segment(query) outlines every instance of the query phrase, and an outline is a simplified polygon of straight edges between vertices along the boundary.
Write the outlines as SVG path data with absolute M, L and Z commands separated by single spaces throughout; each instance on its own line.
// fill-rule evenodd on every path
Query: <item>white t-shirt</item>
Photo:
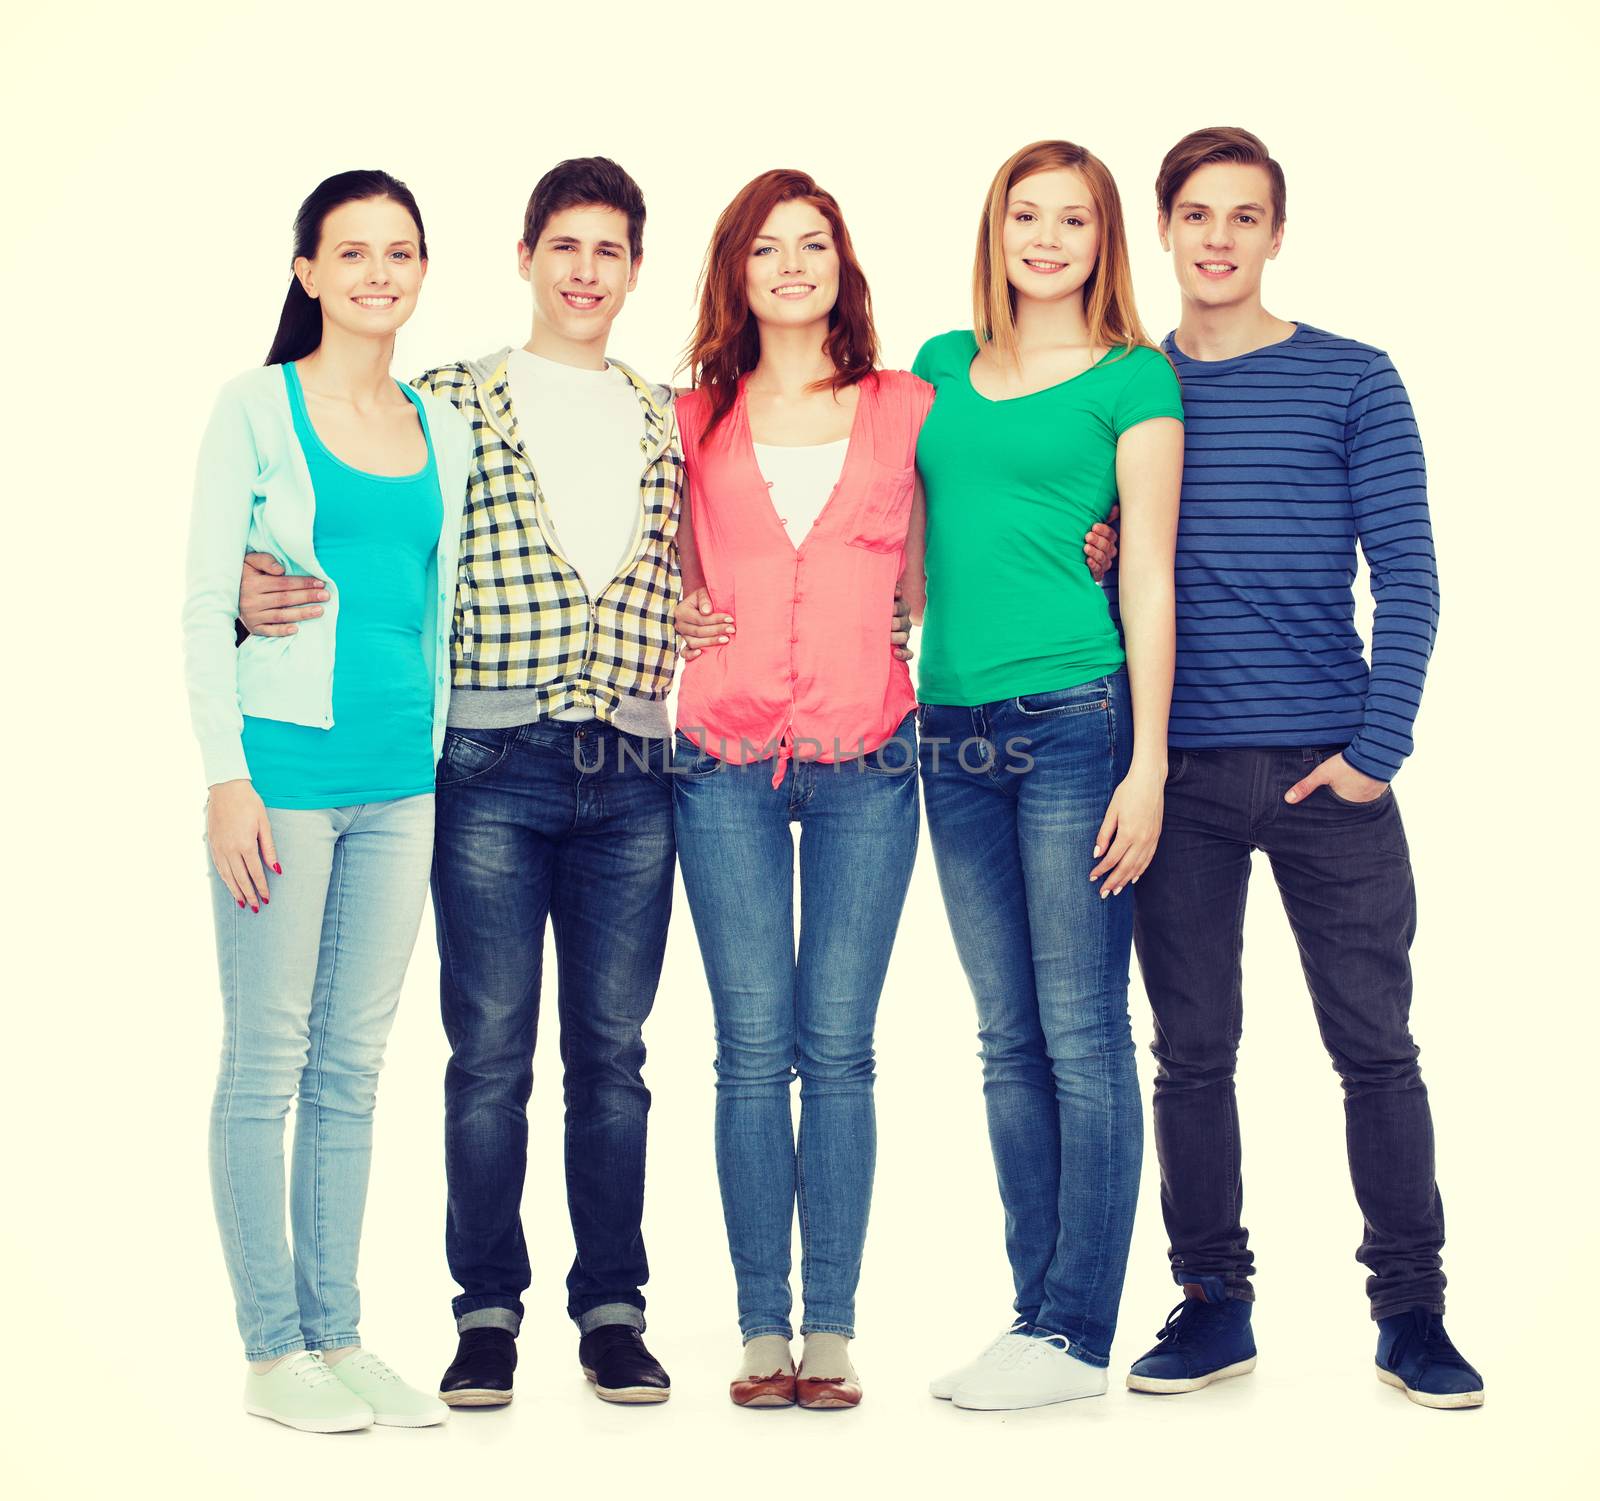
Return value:
M 838 483 L 849 442 L 848 438 L 829 443 L 796 447 L 753 444 L 759 469 L 768 486 L 772 503 L 797 549 L 804 541 Z
M 639 518 L 644 422 L 636 390 L 623 372 L 609 365 L 599 371 L 576 368 L 513 348 L 508 358 L 508 379 L 520 436 L 536 470 L 561 553 L 575 566 L 591 599 L 612 582 L 636 533 Z

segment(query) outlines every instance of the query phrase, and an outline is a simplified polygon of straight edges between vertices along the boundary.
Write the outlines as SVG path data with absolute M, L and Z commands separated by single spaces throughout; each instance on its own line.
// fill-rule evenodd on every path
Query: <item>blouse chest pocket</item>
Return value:
M 901 467 L 886 465 L 874 460 L 870 479 L 846 535 L 847 544 L 879 552 L 898 551 L 904 544 L 908 529 L 914 482 L 914 469 L 910 466 Z

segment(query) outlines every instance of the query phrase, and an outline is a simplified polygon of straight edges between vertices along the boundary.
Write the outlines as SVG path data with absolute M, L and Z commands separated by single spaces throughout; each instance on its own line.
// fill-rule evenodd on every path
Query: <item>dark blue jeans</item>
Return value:
M 1107 1365 L 1125 1271 L 1139 1183 L 1143 1125 L 1127 1002 L 1133 915 L 1132 892 L 1102 900 L 1090 878 L 1095 837 L 1114 790 L 1128 770 L 1132 748 L 1131 700 L 1122 672 L 1075 687 L 968 708 L 925 706 L 921 711 L 923 786 L 941 890 L 962 964 L 977 1002 L 987 1118 L 1003 1209 L 1017 1315 L 1041 1332 L 1066 1336 L 1073 1354 L 1092 1365 Z
M 1252 1257 L 1242 1218 L 1241 1150 L 1234 1077 L 1241 1032 L 1243 923 L 1253 850 L 1266 852 L 1299 949 L 1323 1042 L 1343 1083 L 1349 1170 L 1366 1228 L 1356 1255 L 1372 1272 L 1366 1285 L 1375 1319 L 1414 1308 L 1443 1312 L 1443 1210 L 1435 1182 L 1433 1123 L 1408 1021 L 1412 987 L 1409 952 L 1417 914 L 1408 846 L 1392 791 L 1367 804 L 1348 804 L 1324 786 L 1298 806 L 1283 802 L 1286 790 L 1338 748 L 1171 750 L 1161 845 L 1137 888 L 1136 931 L 1139 959 L 1156 1022 L 1154 1120 L 1172 1270 L 1178 1283 L 1220 1275 L 1234 1297 L 1251 1298 Z
M 717 1041 L 715 1135 L 717 1167 L 744 1337 L 791 1335 L 790 1246 L 798 1206 L 802 1250 L 803 1331 L 855 1335 L 854 1303 L 867 1227 L 875 1158 L 873 1034 L 876 1012 L 915 855 L 919 832 L 915 729 L 909 715 L 888 743 L 867 757 L 838 764 L 790 763 L 774 789 L 772 760 L 737 767 L 700 752 L 680 735 L 675 791 L 680 862 L 713 999 Z M 800 937 L 795 932 L 795 851 L 791 825 L 799 825 Z M 791 1113 L 791 1085 L 802 1086 L 798 1145 Z
M 557 959 L 561 1058 L 564 1072 L 566 1183 L 577 1256 L 568 1277 L 568 1312 L 583 1332 L 611 1322 L 642 1328 L 647 1263 L 641 1232 L 649 1094 L 642 1080 L 642 1027 L 651 1010 L 664 954 L 673 887 L 674 840 L 668 742 L 643 740 L 591 721 L 576 725 L 541 722 L 510 729 L 451 730 L 439 765 L 433 897 L 438 931 L 443 1021 L 452 1052 L 445 1079 L 448 1261 L 462 1292 L 452 1303 L 460 1330 L 487 1325 L 518 1331 L 530 1269 L 520 1218 L 546 918 L 552 923 Z

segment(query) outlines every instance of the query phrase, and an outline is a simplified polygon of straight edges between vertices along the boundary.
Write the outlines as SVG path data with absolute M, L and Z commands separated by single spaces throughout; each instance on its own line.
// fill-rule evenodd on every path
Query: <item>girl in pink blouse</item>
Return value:
M 803 172 L 769 171 L 747 185 L 720 216 L 707 257 L 689 362 L 695 386 L 677 405 L 689 483 L 680 628 L 705 640 L 706 605 L 723 628 L 687 665 L 680 692 L 673 782 L 680 862 L 713 997 L 717 1042 L 716 1155 L 745 1349 L 730 1395 L 739 1405 L 855 1406 L 862 1390 L 848 1353 L 875 1159 L 872 1028 L 915 852 L 919 818 L 913 686 L 887 634 L 902 573 L 921 578 L 920 528 L 913 527 L 914 449 L 932 389 L 906 372 L 879 371 L 868 289 L 835 200 Z M 791 1354 L 790 1242 L 797 1204 L 801 1223 L 804 1352 L 797 1372 Z M 798 825 L 801 922 L 796 948 L 792 825 Z M 802 1082 L 798 1148 L 791 1115 L 790 1084 Z

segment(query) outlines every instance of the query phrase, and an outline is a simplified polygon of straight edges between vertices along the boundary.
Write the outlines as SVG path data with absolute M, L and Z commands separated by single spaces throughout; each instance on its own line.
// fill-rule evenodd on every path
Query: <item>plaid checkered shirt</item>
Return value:
M 674 541 L 685 480 L 682 456 L 677 448 L 670 390 L 653 388 L 631 369 L 612 360 L 635 388 L 641 410 L 639 514 L 634 542 L 618 574 L 591 598 L 577 571 L 551 542 L 555 529 L 511 407 L 506 349 L 484 359 L 436 367 L 415 379 L 413 386 L 449 400 L 470 421 L 476 457 L 464 515 L 452 640 L 452 685 L 455 690 L 516 690 L 520 717 L 529 721 L 573 709 L 590 709 L 598 719 L 641 733 L 666 733 L 666 701 L 676 663 L 674 612 L 679 594 Z

